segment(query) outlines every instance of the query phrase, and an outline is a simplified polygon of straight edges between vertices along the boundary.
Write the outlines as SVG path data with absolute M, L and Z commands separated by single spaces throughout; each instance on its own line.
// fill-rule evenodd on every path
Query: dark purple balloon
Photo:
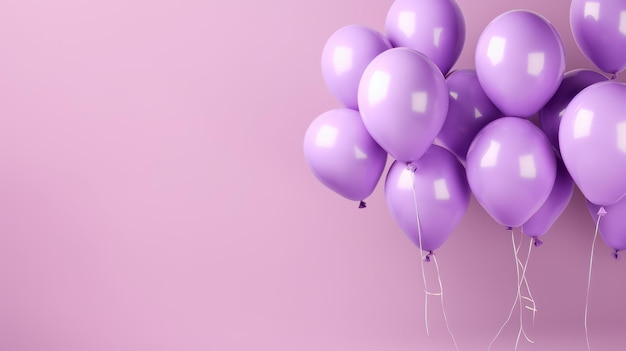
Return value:
M 495 120 L 482 129 L 471 144 L 467 156 L 467 176 L 471 190 L 479 203 L 497 222 L 506 227 L 518 227 L 526 222 L 542 205 L 547 199 L 553 187 L 556 175 L 556 161 L 554 152 L 545 134 L 531 122 L 525 119 L 514 117 L 504 117 Z
M 470 192 L 465 175 L 464 168 L 453 154 L 440 146 L 432 145 L 419 160 L 411 163 L 411 167 L 403 162 L 395 161 L 388 172 L 385 184 L 385 193 L 388 209 L 396 222 L 406 235 L 416 246 L 420 247 L 415 202 L 419 213 L 422 244 L 421 249 L 427 251 L 435 250 L 442 246 L 456 227 L 464 215 L 469 205 Z
M 567 106 L 576 95 L 585 88 L 591 85 L 603 81 L 607 81 L 606 77 L 599 73 L 591 70 L 578 69 L 566 73 L 557 91 L 551 99 L 539 112 L 539 119 L 543 130 L 553 146 L 560 154 L 560 150 L 558 138 L 559 128 L 561 120 Z
M 616 251 L 621 251 L 626 249 L 626 199 L 623 199 L 613 205 L 604 207 L 606 212 L 602 217 L 599 224 L 599 231 L 602 238 L 606 245 Z M 598 218 L 598 212 L 601 207 L 588 201 L 587 200 L 587 205 L 594 222 L 597 222 Z
M 322 73 L 327 86 L 330 91 L 344 107 L 352 109 L 358 109 L 357 95 L 360 78 L 368 64 L 380 53 L 392 47 L 384 35 L 377 31 L 370 28 L 358 25 L 350 25 L 341 28 L 331 35 L 327 41 L 322 52 L 321 63 Z
M 482 128 L 495 119 L 503 116 L 496 106 L 492 103 L 484 92 L 478 80 L 475 70 L 459 70 L 451 73 L 446 79 L 449 91 L 449 106 L 447 116 L 444 125 L 437 138 L 441 144 L 450 150 L 460 159 L 465 160 L 468 148 L 475 136 Z
M 368 134 L 357 111 L 346 109 L 335 109 L 324 113 L 315 119 L 307 129 L 304 139 L 304 152 L 305 158 L 311 170 L 318 180 L 332 190 L 348 199 L 357 201 L 365 199 L 373 192 L 381 176 L 386 164 L 387 154 Z
M 548 198 L 535 214 L 522 225 L 522 232 L 529 236 L 536 238 L 545 234 L 552 226 L 567 207 L 573 194 L 574 187 L 574 183 L 562 161 L 557 159 L 557 172 L 555 182 Z

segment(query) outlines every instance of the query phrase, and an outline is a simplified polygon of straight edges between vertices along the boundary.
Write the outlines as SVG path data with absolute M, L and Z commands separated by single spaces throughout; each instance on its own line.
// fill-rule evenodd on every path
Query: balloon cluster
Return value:
M 565 46 L 555 27 L 539 14 L 524 10 L 506 12 L 492 20 L 484 29 L 475 48 L 475 69 L 451 70 L 463 50 L 465 39 L 465 21 L 460 8 L 454 0 L 395 0 L 387 12 L 384 34 L 365 26 L 352 25 L 341 28 L 328 39 L 322 52 L 321 67 L 326 86 L 344 107 L 325 112 L 311 123 L 304 138 L 304 154 L 310 169 L 323 184 L 348 199 L 362 202 L 372 193 L 384 171 L 388 154 L 395 160 L 386 174 L 385 191 L 387 206 L 393 218 L 411 240 L 425 251 L 435 250 L 445 242 L 466 212 L 471 193 L 492 218 L 502 226 L 520 229 L 534 239 L 545 234 L 568 205 L 576 184 L 587 199 L 593 216 L 606 215 L 600 228 L 604 242 L 617 251 L 626 249 L 626 174 L 626 84 L 613 80 L 626 65 L 626 2 L 620 0 L 572 1 L 570 12 L 571 29 L 578 47 L 601 71 L 611 75 L 611 80 L 598 72 L 580 69 L 565 73 Z M 536 115 L 539 126 L 529 120 Z

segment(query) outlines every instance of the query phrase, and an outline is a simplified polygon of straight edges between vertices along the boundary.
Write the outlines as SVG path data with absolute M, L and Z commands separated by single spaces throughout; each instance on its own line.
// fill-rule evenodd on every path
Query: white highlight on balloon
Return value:
M 507 42 L 505 38 L 496 36 L 495 36 L 490 39 L 487 50 L 487 55 L 493 65 L 496 65 L 502 62 L 504 58 L 504 54 Z
M 617 124 L 617 145 L 618 149 L 624 153 L 626 153 L 626 122 L 621 122 Z
M 483 156 L 480 163 L 481 167 L 486 168 L 495 166 L 497 162 L 498 156 L 501 146 L 501 144 L 495 141 L 491 141 L 489 146 L 487 150 Z
M 588 137 L 590 134 L 594 116 L 594 112 L 586 109 L 580 109 L 577 113 L 574 124 L 573 136 L 575 139 Z
M 427 92 L 414 92 L 411 97 L 412 99 L 412 110 L 415 112 L 419 113 L 423 113 L 426 111 L 428 102 L 427 100 L 428 96 Z
M 589 1 L 585 3 L 584 12 L 584 18 L 589 17 L 595 18 L 593 19 L 597 21 L 599 20 L 600 10 L 600 3 L 598 2 L 593 2 Z
M 476 108 L 474 110 L 474 116 L 476 119 L 481 117 L 483 116 L 481 112 Z
M 458 99 L 458 93 L 456 92 L 450 91 L 450 93 L 449 93 L 452 98 L 456 100 Z
M 435 195 L 436 199 L 441 200 L 449 200 L 450 198 L 450 193 L 445 179 L 443 178 L 437 180 L 433 183 L 434 187 Z
M 539 76 L 543 70 L 545 65 L 545 52 L 534 52 L 528 54 L 527 73 L 534 76 Z
M 408 169 L 404 169 L 400 175 L 398 179 L 398 187 L 402 189 L 412 189 L 413 187 L 413 172 Z
M 368 101 L 370 105 L 374 105 L 384 100 L 387 95 L 390 79 L 391 78 L 389 74 L 383 71 L 378 70 L 373 73 L 371 77 L 368 88 Z
M 532 179 L 536 178 L 537 172 L 534 155 L 530 154 L 526 155 L 523 155 L 519 157 L 520 176 L 523 178 L 527 178 Z
M 339 75 L 344 73 L 352 68 L 353 64 L 353 49 L 346 47 L 336 47 L 333 53 L 333 64 L 335 71 L 335 73 Z
M 416 24 L 416 14 L 413 12 L 404 11 L 399 14 L 398 20 L 398 24 L 399 28 L 407 37 L 411 37 L 415 34 Z
M 358 159 L 367 159 L 368 155 L 366 153 L 356 146 L 354 147 L 355 157 Z
M 620 14 L 620 20 L 619 29 L 622 34 L 626 35 L 626 11 L 621 11 Z
M 435 28 L 433 32 L 434 36 L 434 45 L 439 48 L 441 35 L 442 34 L 443 28 L 439 27 L 437 28 Z
M 316 136 L 316 145 L 320 147 L 331 148 L 335 145 L 337 137 L 339 133 L 338 129 L 332 126 L 324 125 L 319 130 Z

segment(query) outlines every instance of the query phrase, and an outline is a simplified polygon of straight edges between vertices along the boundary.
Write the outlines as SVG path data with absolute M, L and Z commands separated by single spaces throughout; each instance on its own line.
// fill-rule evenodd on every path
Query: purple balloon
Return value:
M 557 91 L 551 99 L 539 112 L 539 119 L 543 130 L 555 149 L 560 153 L 558 137 L 560 122 L 567 106 L 576 95 L 586 87 L 608 79 L 600 73 L 590 70 L 578 69 L 566 73 Z
M 561 121 L 559 132 L 559 140 L 561 153 L 564 162 L 574 181 L 588 200 L 596 204 L 605 206 L 614 204 L 622 198 L 626 191 L 626 84 L 613 81 L 597 83 L 581 91 L 570 103 L 566 109 Z
M 370 137 L 362 123 L 361 118 L 358 112 L 350 109 L 335 109 L 324 113 L 315 119 L 307 129 L 304 139 L 304 152 L 305 158 L 310 168 L 319 181 L 337 193 L 348 199 L 357 201 L 365 199 L 373 192 L 383 172 L 387 158 L 386 152 Z
M 605 244 L 616 251 L 621 251 L 626 249 L 626 200 L 621 200 L 613 205 L 604 207 L 605 213 L 599 223 L 599 232 Z M 597 222 L 598 216 L 601 206 L 594 204 L 587 200 L 588 209 L 595 223 Z
M 552 226 L 567 207 L 573 194 L 574 184 L 564 164 L 559 160 L 557 160 L 557 170 L 555 182 L 548 198 L 535 214 L 523 224 L 522 231 L 527 235 L 536 238 L 545 234 Z
M 330 91 L 346 108 L 357 109 L 358 105 L 357 97 L 360 78 L 367 65 L 380 53 L 391 48 L 391 45 L 384 35 L 377 31 L 363 26 L 351 25 L 339 28 L 327 41 L 322 52 L 321 63 L 322 73 L 327 86 Z
M 450 150 L 460 159 L 465 160 L 468 148 L 477 133 L 486 125 L 495 119 L 503 116 L 496 106 L 492 103 L 484 92 L 478 80 L 475 70 L 459 70 L 451 73 L 446 79 L 449 91 L 449 106 L 446 120 L 437 138 L 441 144 Z
M 585 56 L 604 72 L 616 74 L 626 68 L 626 2 L 622 0 L 572 0 L 570 10 L 570 26 L 576 43 Z
M 442 73 L 446 74 L 452 67 L 459 57 L 463 48 L 466 34 L 465 23 L 461 10 L 456 1 L 450 0 L 396 0 L 388 11 L 385 24 L 385 29 L 390 41 L 394 47 L 407 47 L 420 52 L 427 56 L 438 66 Z
M 467 176 L 470 187 L 477 200 L 490 215 L 501 225 L 509 227 L 517 227 L 525 223 L 542 205 L 547 199 L 555 182 L 556 172 L 556 161 L 554 152 L 547 138 L 541 130 L 528 120 L 514 117 L 503 117 L 492 122 L 480 131 L 470 146 L 467 156 Z
M 394 48 L 384 52 L 375 58 L 365 70 L 359 86 L 359 107 L 365 126 L 374 140 L 398 161 L 409 162 L 419 159 L 430 146 L 441 129 L 445 120 L 448 108 L 448 89 L 443 75 L 431 60 L 419 52 L 406 48 Z
M 395 161 L 388 172 L 385 184 L 385 194 L 388 209 L 396 222 L 406 235 L 416 246 L 420 247 L 415 203 L 417 205 L 422 240 L 421 250 L 432 251 L 441 247 L 459 223 L 468 208 L 470 193 L 463 167 L 452 153 L 440 146 L 432 145 L 419 160 L 411 164 Z
M 528 118 L 535 114 L 546 104 L 556 91 L 563 77 L 565 69 L 565 53 L 562 40 L 556 30 L 546 19 L 535 13 L 521 10 L 515 10 L 503 14 L 492 20 L 480 35 L 475 54 L 477 75 L 486 93 L 496 106 L 507 115 Z

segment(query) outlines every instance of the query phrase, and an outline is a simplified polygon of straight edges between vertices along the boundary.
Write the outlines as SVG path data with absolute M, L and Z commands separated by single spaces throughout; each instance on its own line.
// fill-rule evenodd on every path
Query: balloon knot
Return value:
M 533 243 L 535 247 L 539 247 L 544 244 L 543 243 L 539 238 L 535 237 L 534 239 L 533 237 Z
M 413 163 L 408 163 L 407 165 L 407 169 L 412 172 L 415 173 L 417 169 L 417 166 Z
M 432 250 L 430 251 L 426 254 L 424 258 L 424 262 L 430 262 L 431 260 L 431 256 L 434 255 L 433 251 Z
M 616 73 L 612 73 L 610 80 L 614 80 L 618 78 L 618 74 Z
M 506 230 L 509 231 L 513 230 L 513 227 L 509 226 L 508 227 L 507 225 Z
M 620 258 L 621 258 L 618 250 L 615 250 L 612 255 L 613 255 L 614 259 L 616 260 L 620 260 Z
M 359 206 L 360 209 L 366 208 L 367 206 L 365 201 L 360 201 Z
M 604 206 L 600 207 L 600 208 L 597 213 L 598 216 L 601 217 L 607 214 L 607 211 L 606 211 Z

